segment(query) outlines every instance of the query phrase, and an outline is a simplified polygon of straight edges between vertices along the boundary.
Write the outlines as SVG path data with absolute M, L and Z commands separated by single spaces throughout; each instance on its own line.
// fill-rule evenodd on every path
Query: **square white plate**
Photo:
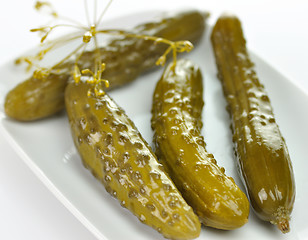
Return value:
M 22 158 L 39 178 L 74 215 L 100 239 L 112 240 L 117 239 L 164 239 L 157 232 L 143 224 L 127 210 L 120 207 L 119 203 L 107 193 L 102 185 L 83 166 L 71 139 L 67 118 L 64 112 L 44 120 L 27 123 L 21 123 L 7 118 L 3 111 L 3 106 L 5 94 L 18 83 L 26 79 L 27 75 L 22 68 L 14 66 L 12 61 L 0 67 L 1 78 L 0 87 L 0 108 L 1 112 L 0 123 L 1 129 L 7 139 Z M 302 91 L 268 64 L 254 54 L 250 54 L 256 65 L 257 73 L 269 94 L 280 129 L 286 140 L 294 167 L 297 194 L 291 222 L 291 232 L 285 235 L 281 233 L 272 225 L 258 220 L 252 210 L 248 223 L 241 228 L 233 231 L 222 231 L 209 228 L 203 228 L 199 239 L 263 239 L 307 239 L 308 233 L 308 225 L 306 219 L 308 215 L 307 201 L 308 193 L 307 189 L 308 177 L 305 160 L 307 159 L 308 113 L 306 109 L 308 105 L 308 95 Z M 231 133 L 229 129 L 230 119 L 225 109 L 226 103 L 224 99 L 220 83 L 216 77 L 217 72 L 209 38 L 210 28 L 208 28 L 202 40 L 191 53 L 184 56 L 193 60 L 200 65 L 204 79 L 204 94 L 205 106 L 203 112 L 204 125 L 203 130 L 208 151 L 214 154 L 220 166 L 224 166 L 228 175 L 233 177 L 239 186 L 244 189 L 237 172 L 232 150 Z M 152 143 L 152 131 L 150 126 L 152 95 L 156 83 L 162 73 L 163 67 L 155 71 L 141 76 L 134 82 L 120 89 L 109 92 L 115 101 L 122 107 L 135 123 L 139 130 L 148 142 Z M 105 27 L 130 28 L 138 23 L 149 20 L 158 13 L 148 12 L 122 17 L 105 23 Z

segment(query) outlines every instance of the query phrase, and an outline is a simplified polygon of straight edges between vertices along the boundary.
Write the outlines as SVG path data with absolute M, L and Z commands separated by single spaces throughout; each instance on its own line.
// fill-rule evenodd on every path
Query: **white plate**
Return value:
M 1 78 L 0 91 L 1 128 L 10 143 L 39 178 L 72 213 L 91 231 L 100 239 L 164 239 L 156 231 L 141 223 L 127 210 L 121 207 L 119 203 L 107 193 L 102 185 L 83 166 L 73 144 L 66 115 L 62 113 L 48 119 L 29 123 L 22 123 L 6 118 L 3 112 L 4 95 L 15 85 L 25 79 L 26 75 L 22 69 L 13 65 L 12 61 L 0 67 Z M 277 121 L 286 140 L 293 163 L 295 174 L 297 194 L 291 222 L 291 233 L 284 235 L 271 225 L 258 220 L 252 210 L 248 223 L 241 228 L 233 231 L 222 231 L 209 228 L 203 228 L 199 239 L 281 239 L 306 239 L 308 235 L 308 228 L 306 218 L 308 216 L 307 199 L 308 194 L 307 189 L 308 177 L 305 160 L 307 160 L 308 113 L 304 110 L 308 104 L 308 95 L 303 92 L 291 82 L 265 62 L 254 54 L 250 54 L 256 65 L 256 69 L 270 96 Z M 208 28 L 202 41 L 192 52 L 185 56 L 193 60 L 201 66 L 204 78 L 204 99 L 206 104 L 203 113 L 204 126 L 203 131 L 208 147 L 208 151 L 214 154 L 219 164 L 225 167 L 228 175 L 232 176 L 243 190 L 243 186 L 238 176 L 232 151 L 231 134 L 229 128 L 230 120 L 225 108 L 226 103 L 223 97 L 221 86 L 216 77 L 216 69 L 209 39 L 210 30 Z M 147 141 L 152 143 L 152 132 L 150 126 L 150 115 L 152 96 L 155 85 L 163 70 L 162 68 L 154 72 L 143 75 L 130 85 L 110 93 L 117 103 L 125 109 Z M 105 27 L 131 27 L 138 23 L 152 18 L 157 13 L 151 12 L 136 14 L 116 19 L 109 24 L 105 22 Z

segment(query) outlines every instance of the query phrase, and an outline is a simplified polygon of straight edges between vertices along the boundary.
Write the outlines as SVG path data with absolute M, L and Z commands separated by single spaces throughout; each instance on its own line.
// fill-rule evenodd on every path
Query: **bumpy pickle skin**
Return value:
M 75 62 L 71 61 L 64 64 L 58 67 L 61 71 L 51 75 L 40 81 L 33 76 L 24 82 L 18 85 L 7 94 L 5 101 L 5 112 L 7 116 L 20 121 L 32 121 L 48 117 L 58 112 L 64 108 L 64 90 L 72 71 L 73 71 Z M 157 60 L 164 52 L 168 46 L 164 44 L 154 44 L 153 41 L 128 37 L 125 37 L 111 41 L 107 46 L 100 49 L 101 59 L 106 64 L 106 68 L 101 77 L 109 80 L 110 86 L 106 91 L 114 89 L 130 82 L 137 78 L 141 73 L 154 67 Z M 195 43 L 200 39 L 204 32 L 206 15 L 196 11 L 187 11 L 165 17 L 156 22 L 147 23 L 136 26 L 131 33 L 161 37 L 173 41 L 181 40 L 185 39 Z M 87 51 L 81 57 L 78 62 L 79 69 L 89 69 L 93 70 L 93 65 L 96 54 L 95 51 Z M 47 86 L 51 85 L 52 89 Z
M 284 233 L 289 231 L 289 221 L 295 198 L 295 185 L 292 166 L 290 158 L 285 141 L 275 120 L 271 104 L 268 96 L 263 86 L 260 82 L 254 70 L 254 66 L 249 57 L 246 47 L 246 42 L 243 35 L 240 21 L 237 17 L 230 15 L 223 15 L 218 20 L 213 30 L 211 37 L 214 52 L 218 70 L 218 75 L 221 81 L 226 99 L 228 103 L 228 109 L 232 120 L 233 138 L 235 146 L 235 150 L 243 179 L 247 189 L 251 203 L 256 213 L 261 219 L 277 225 L 280 230 Z
M 68 74 L 51 74 L 44 80 L 38 79 L 33 77 L 19 84 L 12 90 L 8 93 L 5 100 L 4 107 L 6 115 L 10 117 L 19 121 L 32 121 L 49 116 L 51 112 L 56 113 L 63 110 L 64 100 L 64 94 L 65 88 L 67 84 Z
M 161 162 L 188 204 L 192 207 L 204 225 L 220 229 L 230 230 L 238 228 L 245 224 L 248 220 L 249 210 L 249 203 L 246 196 L 235 183 L 233 179 L 225 175 L 225 170 L 217 165 L 213 155 L 207 152 L 204 140 L 200 132 L 202 127 L 201 116 L 203 104 L 202 93 L 203 89 L 201 73 L 198 66 L 188 60 L 179 60 L 173 73 L 170 64 L 166 69 L 163 75 L 157 84 L 154 94 L 152 110 L 152 128 L 154 131 L 154 141 L 156 148 L 156 153 Z
M 122 206 L 127 208 L 138 217 L 140 221 L 154 228 L 167 238 L 174 239 L 192 239 L 198 237 L 200 233 L 200 223 L 190 206 L 189 207 L 172 182 L 162 169 L 162 166 L 157 161 L 156 157 L 149 146 L 142 137 L 131 120 L 127 117 L 125 113 L 107 94 L 100 96 L 93 95 L 88 97 L 89 85 L 82 82 L 78 84 L 74 83 L 69 83 L 65 92 L 65 101 L 73 138 L 75 145 L 79 152 L 83 162 L 84 166 L 88 168 L 97 179 L 102 182 L 108 192 L 120 202 Z

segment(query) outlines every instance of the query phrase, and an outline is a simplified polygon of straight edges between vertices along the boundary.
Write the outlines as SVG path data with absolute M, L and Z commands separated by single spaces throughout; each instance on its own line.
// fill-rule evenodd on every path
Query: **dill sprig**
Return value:
M 107 30 L 98 28 L 104 16 L 111 4 L 113 0 L 109 0 L 106 6 L 101 13 L 98 18 L 96 16 L 97 0 L 94 0 L 94 20 L 92 25 L 90 20 L 87 2 L 87 0 L 84 0 L 85 12 L 87 21 L 87 25 L 83 25 L 77 21 L 58 14 L 57 12 L 49 2 L 36 1 L 35 9 L 39 11 L 43 9 L 47 10 L 47 13 L 55 20 L 61 20 L 65 22 L 57 24 L 44 26 L 32 29 L 29 31 L 40 33 L 42 36 L 40 41 L 43 49 L 33 56 L 22 57 L 16 60 L 16 63 L 24 62 L 28 63 L 27 70 L 31 70 L 32 66 L 36 68 L 33 74 L 35 78 L 44 80 L 50 73 L 59 72 L 59 68 L 72 57 L 75 57 L 74 66 L 72 70 L 72 75 L 75 82 L 78 83 L 84 75 L 86 77 L 86 82 L 94 86 L 94 92 L 96 95 L 100 95 L 104 94 L 103 88 L 109 88 L 109 80 L 101 78 L 107 63 L 102 62 L 97 36 L 99 34 L 105 34 L 119 36 L 123 36 L 129 38 L 137 38 L 151 41 L 155 44 L 165 44 L 169 46 L 163 54 L 156 62 L 157 65 L 164 66 L 168 54 L 172 52 L 173 60 L 173 70 L 177 60 L 177 53 L 182 52 L 190 52 L 193 48 L 192 42 L 186 41 L 170 41 L 170 40 L 158 37 L 132 33 L 123 30 L 111 29 Z M 48 68 L 39 66 L 38 62 L 44 59 L 48 52 L 79 38 L 82 39 L 82 43 L 78 46 L 65 57 L 51 67 Z M 94 42 L 94 71 L 87 69 L 79 69 L 78 62 L 82 56 L 90 42 Z M 62 37 L 52 41 L 46 41 L 51 32 L 61 27 L 72 28 L 78 29 L 79 31 L 68 36 Z

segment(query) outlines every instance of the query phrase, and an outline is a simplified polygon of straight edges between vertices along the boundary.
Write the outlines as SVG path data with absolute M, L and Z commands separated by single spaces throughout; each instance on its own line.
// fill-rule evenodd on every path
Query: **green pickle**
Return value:
M 77 84 L 72 82 L 68 84 L 65 93 L 65 101 L 73 138 L 75 145 L 79 152 L 85 167 L 88 168 L 97 179 L 102 182 L 108 192 L 114 197 L 118 199 L 122 206 L 127 208 L 138 217 L 140 221 L 152 227 L 162 234 L 167 238 L 176 239 L 192 239 L 198 237 L 200 233 L 200 223 L 193 211 L 187 204 L 178 191 L 173 183 L 163 170 L 162 165 L 158 162 L 156 157 L 149 146 L 142 137 L 131 120 L 127 116 L 123 110 L 106 94 L 99 96 L 93 94 L 88 96 L 89 85 L 85 83 L 81 82 Z
M 64 92 L 67 84 L 68 74 L 50 74 L 47 78 L 43 80 L 32 77 L 28 80 L 25 81 L 19 84 L 12 90 L 7 94 L 4 105 L 5 114 L 10 117 L 19 121 L 30 121 L 39 119 L 50 115 L 58 112 L 62 110 L 64 105 Z
M 32 121 L 50 116 L 58 112 L 64 108 L 64 90 L 72 71 L 73 71 L 75 62 L 71 61 L 61 65 L 57 69 L 61 72 L 52 74 L 42 80 L 38 80 L 34 75 L 24 82 L 18 85 L 7 94 L 5 101 L 5 112 L 7 116 L 20 121 Z M 164 44 L 156 44 L 152 41 L 130 37 L 124 37 L 111 41 L 106 47 L 100 48 L 100 58 L 106 64 L 106 68 L 101 77 L 109 80 L 110 86 L 106 91 L 119 87 L 132 81 L 138 77 L 141 73 L 154 67 L 157 60 L 165 51 L 169 47 Z M 172 41 L 176 41 L 185 39 L 195 43 L 200 39 L 204 32 L 206 15 L 197 11 L 188 11 L 165 17 L 156 22 L 145 23 L 135 27 L 131 33 L 144 35 L 161 37 Z M 94 58 L 97 57 L 95 51 L 88 51 L 83 54 L 79 60 L 78 63 L 80 69 L 93 69 Z
M 233 138 L 237 157 L 242 176 L 248 192 L 251 203 L 258 217 L 263 220 L 277 225 L 280 230 L 284 233 L 289 231 L 289 222 L 295 198 L 295 185 L 292 166 L 290 158 L 285 141 L 275 120 L 271 104 L 263 85 L 260 83 L 248 54 L 240 20 L 236 17 L 232 15 L 224 15 L 219 18 L 212 32 L 211 38 L 216 60 L 218 71 L 218 75 L 221 81 L 226 99 L 228 103 L 228 109 L 232 120 Z
M 153 98 L 152 115 L 152 127 L 154 131 L 154 141 L 156 148 L 156 153 L 161 162 L 188 204 L 192 207 L 204 225 L 220 229 L 231 230 L 242 226 L 248 221 L 249 209 L 249 203 L 246 196 L 235 183 L 231 177 L 226 176 L 224 168 L 218 166 L 212 154 L 207 152 L 205 145 L 204 139 L 201 135 L 202 122 L 201 121 L 201 115 L 203 104 L 202 94 L 203 90 L 202 77 L 199 67 L 189 60 L 179 60 L 174 69 L 172 63 L 167 67 L 163 75 L 156 86 Z

